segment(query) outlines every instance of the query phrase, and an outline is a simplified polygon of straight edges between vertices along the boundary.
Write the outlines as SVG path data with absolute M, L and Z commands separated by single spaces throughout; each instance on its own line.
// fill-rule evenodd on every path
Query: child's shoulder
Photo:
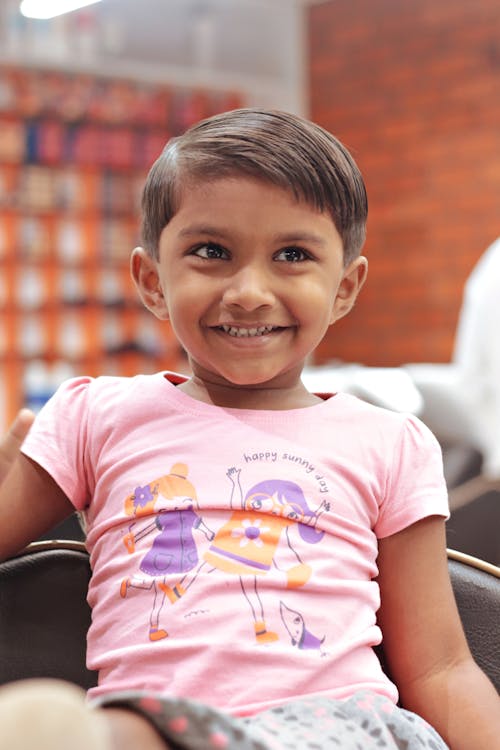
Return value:
M 337 413 L 345 418 L 365 420 L 368 423 L 388 425 L 392 424 L 396 426 L 404 424 L 409 419 L 416 419 L 415 415 L 405 411 L 399 411 L 373 403 L 350 393 L 341 391 L 334 395 L 333 401 L 336 401 Z
M 140 374 L 129 377 L 125 376 L 103 375 L 95 377 L 85 375 L 68 379 L 60 385 L 55 395 L 56 400 L 60 402 L 64 401 L 85 403 L 88 408 L 107 409 L 119 407 L 123 403 L 130 403 L 138 400 L 142 402 L 158 399 L 161 391 L 165 386 L 164 372 L 150 374 Z
M 333 400 L 338 400 L 334 414 L 337 424 L 344 422 L 349 425 L 351 429 L 357 432 L 361 431 L 369 439 L 391 439 L 397 441 L 401 440 L 419 443 L 424 442 L 434 443 L 436 439 L 430 430 L 418 416 L 409 412 L 392 410 L 388 408 L 371 403 L 349 393 L 339 392 Z

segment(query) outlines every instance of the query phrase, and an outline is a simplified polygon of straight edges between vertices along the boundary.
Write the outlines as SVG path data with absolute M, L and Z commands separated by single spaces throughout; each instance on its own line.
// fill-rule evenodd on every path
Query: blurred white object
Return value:
M 487 249 L 474 268 L 466 283 L 456 336 L 455 347 L 451 365 L 427 364 L 413 364 L 405 367 L 423 396 L 425 405 L 422 417 L 441 440 L 450 441 L 462 441 L 480 450 L 483 455 L 483 474 L 490 479 L 500 478 L 500 237 Z
M 20 11 L 25 17 L 37 19 L 49 19 L 87 6 L 100 1 L 98 0 L 22 0 L 20 7 Z
M 408 412 L 418 415 L 423 407 L 423 400 L 410 375 L 403 368 L 366 367 L 361 365 L 353 364 L 351 365 L 328 365 L 316 367 L 306 367 L 303 372 L 302 379 L 307 388 L 312 392 L 327 393 L 341 391 L 353 394 L 373 404 L 400 412 Z

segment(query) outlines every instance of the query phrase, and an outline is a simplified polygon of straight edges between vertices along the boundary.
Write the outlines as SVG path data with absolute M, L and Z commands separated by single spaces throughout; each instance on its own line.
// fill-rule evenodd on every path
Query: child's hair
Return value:
M 343 242 L 345 266 L 358 256 L 364 243 L 367 214 L 367 197 L 363 178 L 352 156 L 340 142 L 323 128 L 301 117 L 281 111 L 252 108 L 243 108 L 217 115 L 197 123 L 180 136 L 171 139 L 149 172 L 142 196 L 142 243 L 152 257 L 158 258 L 160 234 L 176 212 L 183 184 L 190 180 L 210 181 L 225 177 L 244 176 L 255 178 L 288 190 L 299 201 L 303 201 L 320 211 L 328 211 Z

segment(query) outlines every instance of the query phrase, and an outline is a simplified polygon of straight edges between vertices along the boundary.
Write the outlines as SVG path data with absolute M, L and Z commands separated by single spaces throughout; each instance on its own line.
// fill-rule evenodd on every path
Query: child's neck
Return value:
M 285 410 L 302 408 L 312 406 L 323 400 L 308 391 L 300 379 L 294 385 L 285 387 L 261 385 L 241 385 L 211 382 L 195 375 L 177 387 L 191 397 L 203 402 L 227 408 L 234 408 L 258 410 Z

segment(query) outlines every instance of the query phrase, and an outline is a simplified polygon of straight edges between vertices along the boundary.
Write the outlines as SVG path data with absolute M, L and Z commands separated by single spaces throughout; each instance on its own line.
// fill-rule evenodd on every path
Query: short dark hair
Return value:
M 255 108 L 242 108 L 216 115 L 195 124 L 182 135 L 169 140 L 160 156 L 153 165 L 147 178 L 142 197 L 142 244 L 153 257 L 158 258 L 160 234 L 176 212 L 184 180 L 199 179 L 210 181 L 229 176 L 242 175 L 262 180 L 290 191 L 298 201 L 303 201 L 319 210 L 329 212 L 343 243 L 345 266 L 358 256 L 365 241 L 367 212 L 368 208 L 366 190 L 362 176 L 353 158 L 345 147 L 330 133 L 318 125 L 296 115 L 280 111 Z

